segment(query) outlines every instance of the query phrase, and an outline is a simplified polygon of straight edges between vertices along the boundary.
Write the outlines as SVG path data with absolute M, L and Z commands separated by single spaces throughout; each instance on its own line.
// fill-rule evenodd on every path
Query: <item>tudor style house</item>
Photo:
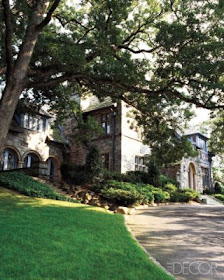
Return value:
M 52 116 L 43 110 L 34 114 L 22 113 L 15 113 L 8 134 L 5 144 L 0 170 L 4 170 L 19 169 L 23 168 L 32 175 L 42 176 L 51 180 L 60 180 L 61 176 L 60 169 L 61 164 L 66 161 L 70 161 L 76 164 L 84 164 L 87 152 L 82 146 L 76 144 L 69 147 L 63 137 L 55 137 L 51 128 Z M 145 164 L 145 156 L 150 155 L 150 151 L 149 147 L 143 144 L 142 133 L 141 128 L 137 127 L 132 114 L 133 108 L 122 101 L 119 103 L 112 103 L 111 98 L 106 98 L 102 103 L 94 96 L 87 98 L 78 100 L 85 116 L 92 116 L 99 122 L 103 130 L 103 136 L 92 138 L 92 143 L 99 147 L 102 157 L 104 168 L 123 173 L 136 170 L 147 171 Z M 184 188 L 189 187 L 199 192 L 206 188 L 212 188 L 212 175 L 211 171 L 212 161 L 212 155 L 207 148 L 207 137 L 197 132 L 186 134 L 194 147 L 199 151 L 197 158 L 183 158 L 180 163 L 169 169 L 163 170 L 164 174 L 178 181 L 180 188 Z
M 142 143 L 142 134 L 141 128 L 134 126 L 134 130 L 130 128 L 130 124 L 134 122 L 131 112 L 134 109 L 123 101 L 118 104 L 113 104 L 110 98 L 106 98 L 102 103 L 95 97 L 93 96 L 84 100 L 79 100 L 82 109 L 85 115 L 89 115 L 97 119 L 103 129 L 104 133 L 102 136 L 93 139 L 91 143 L 98 146 L 100 150 L 105 168 L 123 173 L 132 170 L 137 170 L 146 171 L 146 167 L 144 163 L 145 156 L 150 154 L 150 148 Z M 187 135 L 192 144 L 199 152 L 197 158 L 183 158 L 180 163 L 169 169 L 163 170 L 164 174 L 178 181 L 180 188 L 191 188 L 199 192 L 203 192 L 203 189 L 212 188 L 212 176 L 211 172 L 212 158 L 213 155 L 207 150 L 207 142 L 208 138 L 200 133 L 196 132 Z M 70 153 L 70 158 L 73 163 L 80 164 L 84 164 L 87 151 L 78 145 L 72 145 Z
M 65 144 L 61 141 L 56 140 L 53 135 L 50 125 L 53 117 L 42 109 L 40 111 L 34 114 L 26 113 L 15 113 L 12 121 L 9 130 L 5 144 L 0 170 L 25 169 L 33 175 L 40 175 L 51 180 L 60 180 L 60 167 L 62 162 L 64 161 L 66 149 Z

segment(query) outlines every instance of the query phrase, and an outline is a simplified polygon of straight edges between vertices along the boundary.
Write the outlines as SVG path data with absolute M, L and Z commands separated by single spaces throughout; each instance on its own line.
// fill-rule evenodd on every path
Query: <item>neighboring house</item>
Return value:
M 135 121 L 131 115 L 132 107 L 123 102 L 114 105 L 108 97 L 103 102 L 99 102 L 95 96 L 84 100 L 79 100 L 81 108 L 82 108 L 85 115 L 90 115 L 99 121 L 104 132 L 103 136 L 92 139 L 92 143 L 99 147 L 102 156 L 104 167 L 107 169 L 117 171 L 123 173 L 133 170 L 137 170 L 146 171 L 146 167 L 144 163 L 144 159 L 146 155 L 150 154 L 150 148 L 142 143 L 142 136 L 141 129 L 134 126 L 134 130 L 129 127 Z M 211 174 L 212 154 L 207 151 L 207 140 L 208 138 L 198 132 L 186 135 L 199 152 L 199 156 L 196 158 L 184 158 L 180 163 L 169 169 L 163 170 L 166 175 L 178 181 L 180 189 L 189 187 L 197 191 L 201 192 L 206 188 L 212 188 L 212 178 Z M 73 163 L 80 164 L 84 164 L 87 151 L 80 145 L 72 145 L 70 153 L 70 158 Z
M 1 170 L 8 170 L 24 168 L 33 175 L 40 175 L 48 178 L 52 180 L 61 180 L 60 168 L 61 164 L 64 160 L 66 150 L 64 142 L 55 140 L 53 136 L 53 132 L 50 127 L 52 116 L 47 113 L 43 110 L 38 111 L 40 112 L 31 115 L 27 113 L 23 114 L 15 113 L 12 121 L 10 127 L 5 144 L 2 160 L 0 167 Z
M 204 189 L 213 189 L 212 172 L 212 158 L 214 155 L 208 151 L 207 144 L 208 138 L 204 135 L 198 132 L 191 132 L 191 133 L 184 135 L 188 137 L 192 144 L 198 151 L 198 156 L 195 158 L 183 158 L 181 162 L 173 167 L 164 171 L 164 173 L 172 178 L 176 179 L 179 183 L 179 188 L 183 189 L 187 187 L 191 188 L 201 193 L 202 193 Z

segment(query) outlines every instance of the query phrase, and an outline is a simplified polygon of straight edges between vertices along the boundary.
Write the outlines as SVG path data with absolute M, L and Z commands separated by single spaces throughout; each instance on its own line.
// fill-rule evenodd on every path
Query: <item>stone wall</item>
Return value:
M 121 104 L 122 109 L 121 124 L 121 172 L 124 173 L 128 171 L 134 171 L 135 169 L 135 156 L 144 157 L 144 156 L 149 154 L 150 150 L 148 146 L 144 145 L 143 146 L 142 140 L 141 129 L 134 126 L 137 124 L 134 121 L 132 112 L 134 108 L 130 106 L 123 102 Z M 130 125 L 133 125 L 134 129 L 131 129 Z
M 16 168 L 22 168 L 24 165 L 24 160 L 26 156 L 30 153 L 36 154 L 39 159 L 39 174 L 47 176 L 47 162 L 48 158 L 53 158 L 57 166 L 57 178 L 60 179 L 60 166 L 64 159 L 65 149 L 64 145 L 53 141 L 46 141 L 49 135 L 49 131 L 45 133 L 46 132 L 41 132 L 33 131 L 28 129 L 24 129 L 19 132 L 9 131 L 8 135 L 6 140 L 4 149 L 11 149 L 17 157 L 18 162 Z

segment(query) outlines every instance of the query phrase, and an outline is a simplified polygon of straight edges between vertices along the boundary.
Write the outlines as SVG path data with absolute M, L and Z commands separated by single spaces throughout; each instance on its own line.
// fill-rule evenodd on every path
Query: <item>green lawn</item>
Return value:
M 37 198 L 32 198 L 17 194 L 12 191 L 0 187 L 0 242 L 1 246 L 0 255 L 0 279 L 5 280 L 13 279 L 30 280 L 51 279 L 70 280 L 99 280 L 103 279 L 124 280 L 155 280 L 172 279 L 153 263 L 149 261 L 148 256 L 144 253 L 133 239 L 127 230 L 124 225 L 123 217 L 118 215 L 109 214 L 100 209 L 73 203 Z

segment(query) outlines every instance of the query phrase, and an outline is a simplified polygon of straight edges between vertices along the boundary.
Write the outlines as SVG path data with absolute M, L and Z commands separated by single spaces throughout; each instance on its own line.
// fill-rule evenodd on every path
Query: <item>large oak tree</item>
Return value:
M 16 1 L 2 0 L 0 10 L 0 27 L 1 31 L 0 52 L 0 78 L 2 93 L 0 104 L 0 153 L 2 150 L 12 117 L 15 111 L 19 98 L 30 99 L 36 106 L 46 102 L 61 110 L 65 109 L 74 92 L 81 94 L 91 92 L 100 97 L 110 96 L 115 100 L 123 100 L 142 111 L 142 122 L 148 132 L 152 131 L 168 138 L 179 128 L 179 121 L 181 117 L 188 119 L 190 104 L 209 109 L 222 109 L 224 105 L 223 84 L 224 62 L 223 57 L 224 51 L 223 6 L 222 1 L 210 0 L 166 0 L 162 1 L 150 0 L 135 1 L 131 0 L 82 0 L 78 1 L 52 0 L 36 0 Z M 152 121 L 149 126 L 143 121 L 149 117 Z M 161 122 L 163 134 L 159 129 Z

